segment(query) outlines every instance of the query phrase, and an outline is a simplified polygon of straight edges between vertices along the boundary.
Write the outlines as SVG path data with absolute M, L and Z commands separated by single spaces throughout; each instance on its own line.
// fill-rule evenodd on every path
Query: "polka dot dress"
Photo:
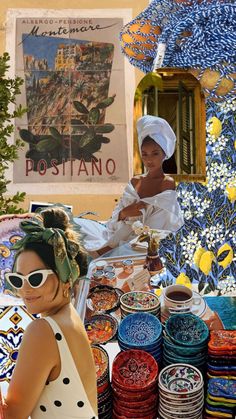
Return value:
M 59 377 L 54 381 L 45 383 L 45 387 L 35 408 L 31 415 L 31 419 L 97 419 L 97 416 L 95 415 L 87 396 L 70 351 L 64 336 L 61 330 L 55 321 L 49 317 L 43 318 L 48 322 L 53 330 L 58 345 L 61 361 L 61 371 Z

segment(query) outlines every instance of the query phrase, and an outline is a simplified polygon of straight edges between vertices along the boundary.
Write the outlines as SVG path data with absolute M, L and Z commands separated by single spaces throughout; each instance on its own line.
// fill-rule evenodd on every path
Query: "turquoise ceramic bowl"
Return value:
M 192 347 L 187 347 L 180 345 L 175 344 L 173 343 L 169 340 L 164 337 L 163 342 L 165 349 L 166 347 L 167 352 L 170 351 L 172 351 L 181 356 L 185 355 L 190 356 L 198 356 L 199 354 L 203 354 L 207 352 L 207 347 L 205 343 L 205 341 L 203 345 L 197 347 L 190 346 Z
M 164 351 L 167 355 L 167 356 L 178 359 L 186 359 L 195 361 L 199 361 L 206 360 L 207 356 L 207 354 L 200 354 L 192 356 L 187 355 L 183 354 L 181 355 L 177 354 L 173 351 L 169 351 L 165 348 L 164 347 Z M 177 361 L 180 362 L 182 361 Z M 186 362 L 187 364 L 187 361 Z
M 189 347 L 202 345 L 207 343 L 209 335 L 209 331 L 207 326 L 204 321 L 197 316 L 193 314 L 177 314 L 170 317 L 165 324 L 165 332 L 172 342 L 178 345 L 181 345 Z
M 166 362 L 170 363 L 168 364 L 183 363 L 187 363 L 194 366 L 198 367 L 202 365 L 206 364 L 206 358 L 198 359 L 186 357 L 179 357 L 167 354 L 164 350 L 163 355 L 163 356 Z

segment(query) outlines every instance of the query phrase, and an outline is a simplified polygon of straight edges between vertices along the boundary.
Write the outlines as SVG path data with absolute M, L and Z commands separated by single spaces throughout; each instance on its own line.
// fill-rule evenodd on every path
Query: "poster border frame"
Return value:
M 57 17 L 74 18 L 102 18 L 123 18 L 124 25 L 132 19 L 132 8 L 96 9 L 36 9 L 32 8 L 28 9 L 22 8 L 18 9 L 12 8 L 7 9 L 6 30 L 6 50 L 10 56 L 10 67 L 8 72 L 8 76 L 14 78 L 16 73 L 16 23 L 18 18 L 53 18 Z M 111 195 L 111 182 L 48 182 L 20 183 L 14 182 L 13 169 L 14 163 L 10 164 L 6 174 L 7 178 L 12 183 L 9 183 L 7 195 L 11 195 L 17 193 L 17 191 L 23 191 L 31 195 L 63 195 L 80 193 L 81 194 L 97 194 L 99 185 L 99 194 Z M 133 174 L 133 141 L 128 140 L 133 138 L 133 102 L 135 90 L 135 68 L 129 64 L 128 60 L 124 59 L 125 94 L 127 143 L 128 159 L 128 175 L 130 179 Z M 121 194 L 127 182 L 114 182 L 112 185 L 112 194 Z M 40 184 L 40 193 L 35 194 L 35 187 Z M 14 144 L 14 134 L 9 139 L 9 144 Z M 13 105 L 10 110 L 15 110 Z

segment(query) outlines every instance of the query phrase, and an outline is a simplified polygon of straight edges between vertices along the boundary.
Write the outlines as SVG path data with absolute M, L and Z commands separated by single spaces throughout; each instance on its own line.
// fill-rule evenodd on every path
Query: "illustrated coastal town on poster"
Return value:
M 19 155 L 19 159 L 15 165 L 13 174 L 15 183 L 54 182 L 126 182 L 128 178 L 128 159 L 125 102 L 124 61 L 119 44 L 119 35 L 123 22 L 121 18 L 67 19 L 50 19 L 18 18 L 16 22 L 16 73 L 25 80 L 18 102 L 27 107 L 27 113 L 24 118 L 16 122 L 17 134 L 24 142 L 24 146 Z

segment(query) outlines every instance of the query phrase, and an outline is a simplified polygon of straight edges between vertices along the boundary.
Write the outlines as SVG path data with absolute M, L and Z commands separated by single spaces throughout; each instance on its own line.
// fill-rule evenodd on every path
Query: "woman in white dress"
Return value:
M 41 314 L 41 317 L 31 322 L 24 332 L 16 364 L 9 386 L 4 405 L 4 419 L 35 419 L 97 419 L 97 399 L 96 372 L 92 353 L 88 338 L 82 322 L 70 301 L 70 289 L 79 275 L 78 265 L 75 259 L 80 246 L 74 241 L 68 240 L 64 232 L 58 228 L 46 228 L 37 221 L 22 221 L 21 226 L 26 234 L 24 238 L 16 243 L 14 247 L 18 250 L 15 262 L 14 272 L 5 274 L 7 280 L 17 291 L 31 314 Z
M 140 118 L 137 122 L 137 128 L 140 152 L 143 163 L 147 171 L 145 174 L 134 177 L 129 181 L 119 202 L 113 212 L 111 219 L 104 225 L 91 220 L 80 218 L 74 218 L 74 221 L 81 226 L 81 232 L 84 236 L 84 246 L 89 252 L 96 251 L 100 255 L 125 242 L 132 240 L 135 236 L 132 227 L 134 221 L 139 220 L 145 225 L 160 230 L 164 230 L 168 233 L 177 231 L 184 223 L 182 214 L 177 199 L 177 195 L 175 189 L 175 182 L 173 178 L 163 172 L 162 164 L 165 159 L 169 159 L 173 155 L 175 148 L 176 137 L 170 125 L 163 118 L 147 115 Z

